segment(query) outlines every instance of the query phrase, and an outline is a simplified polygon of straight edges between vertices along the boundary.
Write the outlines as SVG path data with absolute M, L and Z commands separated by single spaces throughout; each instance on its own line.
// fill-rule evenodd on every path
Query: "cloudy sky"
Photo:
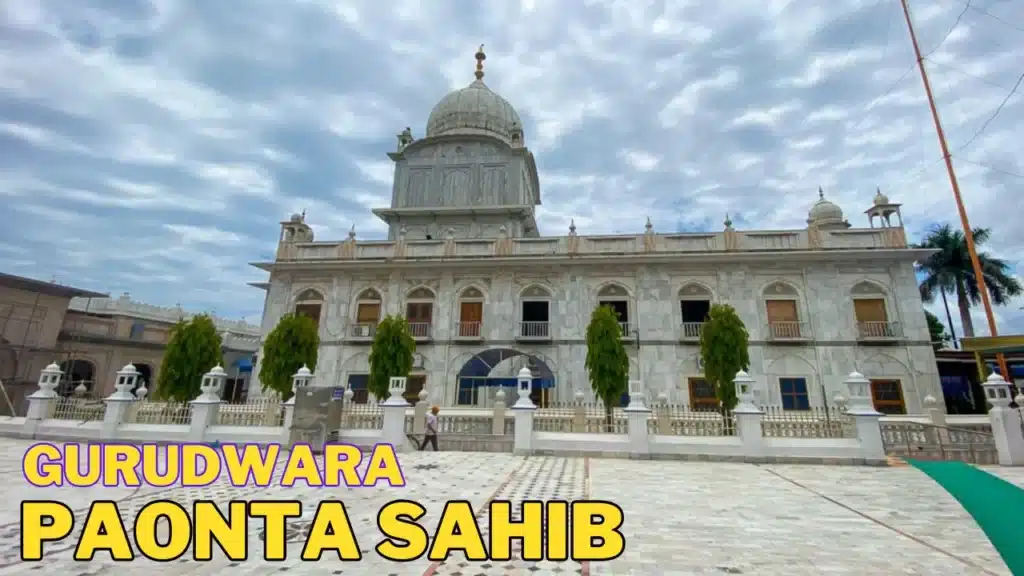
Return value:
M 525 123 L 526 141 L 538 158 L 544 204 L 538 220 L 544 234 L 562 234 L 574 216 L 581 234 L 640 231 L 648 214 L 658 231 L 719 229 L 727 211 L 740 228 L 801 227 L 820 184 L 858 226 L 877 186 L 905 206 L 905 221 L 915 239 L 933 223 L 958 220 L 898 0 L 688 0 L 483 1 L 241 0 L 3 0 L 0 8 L 0 270 L 118 293 L 128 290 L 137 299 L 257 320 L 263 293 L 244 284 L 264 277 L 246 263 L 270 258 L 281 218 L 305 209 L 319 239 L 342 238 L 353 223 L 360 238 L 380 238 L 386 230 L 368 211 L 389 202 L 395 134 L 408 125 L 420 136 L 431 108 L 447 91 L 471 82 L 476 46 L 487 45 L 487 83 L 516 106 Z M 1024 71 L 1024 4 L 1011 0 L 910 0 L 972 223 L 994 229 L 988 251 L 1015 262 L 1024 249 L 1024 146 L 1024 87 L 1008 98 Z M 999 311 L 1004 331 L 1024 329 L 1024 300 Z

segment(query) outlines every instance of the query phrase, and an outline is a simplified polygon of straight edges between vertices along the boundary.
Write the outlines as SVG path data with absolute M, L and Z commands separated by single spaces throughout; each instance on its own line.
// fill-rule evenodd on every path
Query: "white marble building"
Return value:
M 585 369 L 585 329 L 592 309 L 601 302 L 616 306 L 623 320 L 634 379 L 641 379 L 649 395 L 667 392 L 673 402 L 695 405 L 707 401 L 699 363 L 698 333 L 709 303 L 722 302 L 735 306 L 751 334 L 751 371 L 763 401 L 793 409 L 832 401 L 845 375 L 856 369 L 871 378 L 879 410 L 920 414 L 925 395 L 943 398 L 912 263 L 925 253 L 908 248 L 898 207 L 879 191 L 863 217 L 869 227 L 853 228 L 820 190 L 804 229 L 740 231 L 727 220 L 721 232 L 656 234 L 649 222 L 638 235 L 586 236 L 571 226 L 564 236 L 540 236 L 534 217 L 542 195 L 536 165 L 514 107 L 483 84 L 482 53 L 478 53 L 477 81 L 444 97 L 431 112 L 424 137 L 416 139 L 408 128 L 398 136 L 391 207 L 373 211 L 390 226 L 388 240 L 363 241 L 353 233 L 341 241 L 317 241 L 302 215 L 284 222 L 275 261 L 255 264 L 270 273 L 261 331 L 265 337 L 284 313 L 302 312 L 318 319 L 322 344 L 316 374 L 318 386 L 352 386 L 361 400 L 375 324 L 385 314 L 405 314 L 417 339 L 417 364 L 410 382 L 410 395 L 425 386 L 432 401 L 444 405 L 488 403 L 497 387 L 526 363 L 532 368 L 546 401 L 570 401 L 578 389 L 592 399 Z

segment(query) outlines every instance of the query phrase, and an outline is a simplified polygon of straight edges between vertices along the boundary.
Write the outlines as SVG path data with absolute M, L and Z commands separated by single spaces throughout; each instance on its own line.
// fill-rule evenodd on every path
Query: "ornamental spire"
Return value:
M 486 58 L 486 54 L 484 52 L 484 46 L 482 43 L 475 55 L 476 62 L 476 67 L 475 76 L 477 80 L 481 80 L 484 76 L 483 63 Z

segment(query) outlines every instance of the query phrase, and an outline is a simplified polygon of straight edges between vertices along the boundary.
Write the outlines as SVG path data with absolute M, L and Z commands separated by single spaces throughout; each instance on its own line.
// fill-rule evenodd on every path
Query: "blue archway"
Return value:
M 516 377 L 492 377 L 491 373 L 497 365 L 506 360 L 525 355 L 529 367 L 534 376 L 533 381 L 533 390 L 537 393 L 541 390 L 554 388 L 555 382 L 555 377 L 549 366 L 541 359 L 536 356 L 513 349 L 507 348 L 495 348 L 483 351 L 470 358 L 462 367 L 457 376 L 460 404 L 468 404 L 473 403 L 467 399 L 474 397 L 475 389 L 482 387 L 499 387 L 514 388 L 518 385 Z

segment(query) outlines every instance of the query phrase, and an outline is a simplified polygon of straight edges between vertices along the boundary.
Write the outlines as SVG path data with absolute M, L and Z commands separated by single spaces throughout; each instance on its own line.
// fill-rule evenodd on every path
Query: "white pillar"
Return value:
M 850 374 L 844 382 L 847 388 L 849 408 L 846 413 L 854 417 L 857 437 L 865 463 L 878 464 L 886 461 L 885 449 L 881 433 L 880 422 L 882 414 L 875 410 L 871 400 L 870 383 L 863 375 L 855 371 Z
M 39 378 L 37 391 L 27 397 L 29 402 L 23 437 L 34 438 L 42 422 L 52 415 L 58 396 L 56 391 L 63 373 L 57 363 L 51 363 L 42 370 Z
M 430 405 L 427 401 L 428 393 L 425 389 L 421 389 L 418 395 L 419 400 L 416 404 L 414 409 L 413 428 L 413 434 L 417 436 L 423 435 L 425 432 L 425 417 Z
M 1000 374 L 992 373 L 983 385 L 988 403 L 992 405 L 989 414 L 994 440 L 998 455 L 998 463 L 1003 466 L 1024 466 L 1024 422 L 1021 418 L 1020 408 L 1015 410 L 1009 407 L 1010 401 L 1010 387 Z M 1019 394 L 1018 398 L 1024 400 Z
M 291 430 L 294 419 L 295 403 L 295 398 L 301 389 L 308 387 L 313 379 L 313 374 L 307 366 L 303 365 L 292 377 L 292 394 L 289 399 L 281 403 L 281 407 L 283 412 L 283 417 L 281 429 L 281 443 L 285 445 L 291 445 Z
M 207 428 L 216 424 L 221 402 L 220 393 L 227 375 L 222 367 L 218 365 L 202 377 L 200 395 L 189 403 L 191 407 L 191 418 L 188 435 L 189 442 L 201 442 L 205 440 Z
M 137 398 L 131 392 L 139 376 L 137 369 L 131 364 L 127 364 L 117 373 L 113 393 L 105 399 L 106 406 L 103 421 L 101 427 L 101 440 L 111 440 L 117 438 L 118 429 L 125 420 Z
M 643 459 L 650 457 L 648 422 L 652 411 L 645 404 L 641 381 L 634 380 L 629 382 L 630 389 L 629 393 L 630 403 L 624 410 L 627 416 L 628 438 L 630 457 Z
M 406 409 L 410 406 L 402 395 L 406 388 L 406 377 L 391 377 L 389 384 L 390 397 L 380 404 L 383 411 L 381 434 L 381 442 L 391 444 L 396 451 L 404 451 L 408 449 L 408 440 L 405 434 L 405 423 Z
M 498 388 L 493 408 L 492 429 L 492 435 L 500 436 L 505 434 L 506 394 L 502 388 Z
M 515 419 L 514 438 L 514 454 L 521 455 L 528 455 L 532 453 L 533 423 L 534 413 L 536 408 L 530 397 L 532 386 L 532 373 L 524 366 L 517 375 L 517 389 L 518 399 L 512 407 Z
M 734 378 L 734 384 L 739 402 L 733 410 L 733 414 L 736 420 L 737 435 L 742 443 L 744 457 L 755 461 L 763 459 L 765 455 L 762 425 L 764 413 L 755 403 L 754 396 L 754 381 L 747 372 L 739 370 Z

